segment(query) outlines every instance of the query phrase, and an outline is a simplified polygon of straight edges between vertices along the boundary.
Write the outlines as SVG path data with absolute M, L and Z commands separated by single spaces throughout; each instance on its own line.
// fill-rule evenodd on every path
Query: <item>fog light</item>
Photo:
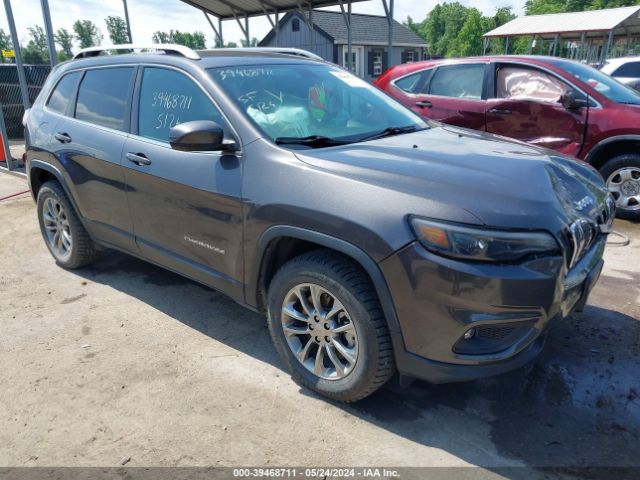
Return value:
M 471 339 L 474 335 L 475 333 L 475 329 L 472 328 L 465 332 L 463 336 L 464 339 L 467 340 Z

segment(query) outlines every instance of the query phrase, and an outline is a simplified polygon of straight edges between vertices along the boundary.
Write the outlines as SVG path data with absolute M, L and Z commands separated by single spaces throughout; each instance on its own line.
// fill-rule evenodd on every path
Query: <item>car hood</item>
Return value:
M 554 152 L 493 135 L 450 126 L 439 125 L 423 131 L 343 146 L 294 152 L 300 160 L 315 167 L 425 199 L 423 211 L 405 213 L 453 221 L 460 221 L 450 215 L 461 208 L 474 215 L 477 224 L 507 228 L 544 229 L 557 232 L 579 217 L 598 217 L 607 194 L 603 181 L 595 170 L 584 163 L 566 158 Z

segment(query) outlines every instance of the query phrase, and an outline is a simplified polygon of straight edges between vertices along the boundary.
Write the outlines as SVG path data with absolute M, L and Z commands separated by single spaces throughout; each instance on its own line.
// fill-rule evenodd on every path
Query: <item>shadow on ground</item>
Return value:
M 552 467 L 570 467 L 567 473 L 574 473 L 576 478 L 625 478 L 628 472 L 611 470 L 584 470 L 585 467 L 640 467 L 640 321 L 619 312 L 590 305 L 583 314 L 576 314 L 551 328 L 544 351 L 532 365 L 501 376 L 467 383 L 434 386 L 419 382 L 403 390 L 393 383 L 363 401 L 339 408 L 414 442 L 442 449 L 472 464 L 481 465 L 509 478 L 541 478 L 525 475 L 523 470 L 501 470 L 499 465 L 492 465 L 487 450 L 494 451 L 514 464 L 535 468 Z M 109 252 L 106 258 L 93 267 L 77 272 L 86 278 L 108 285 L 142 301 L 196 330 L 260 360 L 281 367 L 271 343 L 263 316 L 250 312 L 222 295 L 165 270 L 128 256 Z M 303 389 L 302 394 L 315 395 Z M 574 467 L 584 468 L 576 473 Z

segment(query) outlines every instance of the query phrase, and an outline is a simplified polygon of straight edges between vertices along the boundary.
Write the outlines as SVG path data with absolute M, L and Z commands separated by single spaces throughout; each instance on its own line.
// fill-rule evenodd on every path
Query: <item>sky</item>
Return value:
M 135 43 L 150 43 L 153 32 L 160 30 L 203 31 L 207 38 L 207 46 L 212 46 L 214 42 L 214 34 L 201 12 L 179 0 L 128 0 L 133 39 Z M 122 0 L 49 0 L 53 27 L 54 31 L 62 27 L 72 31 L 72 25 L 78 19 L 89 19 L 99 27 L 104 37 L 104 44 L 109 44 L 104 18 L 111 15 L 124 17 L 123 4 Z M 40 0 L 10 0 L 21 43 L 25 45 L 29 41 L 28 27 L 35 25 L 43 25 Z M 426 15 L 440 1 L 436 0 L 395 0 L 395 9 L 394 18 L 401 22 L 409 15 L 416 21 L 421 21 Z M 479 8 L 485 15 L 492 15 L 498 7 L 512 6 L 517 15 L 523 14 L 525 0 L 459 0 L 467 6 Z M 371 0 L 353 4 L 353 13 L 385 15 L 381 0 Z M 265 18 L 250 18 L 250 35 L 260 40 L 270 31 L 270 25 Z M 223 21 L 223 36 L 225 42 L 234 41 L 238 43 L 243 36 L 235 20 Z M 0 26 L 5 32 L 9 32 L 4 4 L 0 8 Z

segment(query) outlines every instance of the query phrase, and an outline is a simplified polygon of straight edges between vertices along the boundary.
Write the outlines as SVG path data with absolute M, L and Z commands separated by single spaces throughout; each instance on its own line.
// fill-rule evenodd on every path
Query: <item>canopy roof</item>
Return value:
M 485 34 L 484 37 L 505 37 L 512 36 L 573 34 L 578 35 L 583 32 L 602 33 L 614 30 L 616 34 L 632 35 L 640 34 L 640 20 L 639 16 L 640 6 L 625 7 L 578 12 L 525 16 L 519 17 Z
M 283 12 L 308 8 L 316 8 L 340 5 L 341 2 L 337 0 L 182 0 L 182 1 L 224 20 L 248 16 L 260 16 L 276 11 Z M 351 0 L 351 3 L 361 2 L 367 0 Z M 342 4 L 347 5 L 347 0 L 343 0 Z

